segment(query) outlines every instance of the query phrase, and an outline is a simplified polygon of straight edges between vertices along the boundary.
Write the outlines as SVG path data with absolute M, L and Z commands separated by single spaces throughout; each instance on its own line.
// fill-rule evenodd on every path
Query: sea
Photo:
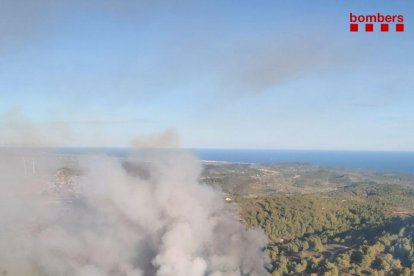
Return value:
M 216 161 L 238 163 L 275 164 L 291 163 L 312 164 L 324 166 L 346 168 L 361 169 L 365 169 L 383 172 L 396 172 L 414 174 L 414 152 L 380 151 L 341 151 L 319 150 L 279 150 L 227 149 L 186 149 L 192 152 L 202 160 L 209 161 Z M 60 148 L 56 150 L 61 153 L 81 154 L 84 153 L 101 153 L 116 156 L 127 156 L 131 150 L 127 148 Z

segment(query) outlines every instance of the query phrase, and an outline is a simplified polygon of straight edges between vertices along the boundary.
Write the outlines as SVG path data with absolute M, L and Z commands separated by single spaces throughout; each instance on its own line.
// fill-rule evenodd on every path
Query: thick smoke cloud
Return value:
M 101 156 L 61 156 L 37 152 L 21 152 L 14 150 L 3 150 L 0 154 L 0 225 L 0 271 L 7 275 L 73 275 L 77 276 L 116 275 L 138 276 L 143 275 L 177 275 L 181 276 L 214 275 L 265 275 L 265 259 L 261 249 L 266 242 L 263 233 L 257 230 L 246 230 L 238 221 L 236 216 L 227 210 L 221 194 L 197 181 L 200 167 L 196 159 L 189 154 L 177 151 L 141 151 L 132 157 L 123 159 Z

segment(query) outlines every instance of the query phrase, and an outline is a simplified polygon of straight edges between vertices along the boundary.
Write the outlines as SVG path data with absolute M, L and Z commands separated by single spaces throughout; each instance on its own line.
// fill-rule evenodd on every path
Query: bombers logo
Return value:
M 374 30 L 374 23 L 381 23 L 379 24 L 375 24 L 380 26 L 380 32 L 388 32 L 390 29 L 390 25 L 395 28 L 395 32 L 404 32 L 404 15 L 383 15 L 379 13 L 372 15 L 356 15 L 350 12 L 350 32 L 359 32 L 359 23 L 365 23 L 365 32 L 373 32 Z

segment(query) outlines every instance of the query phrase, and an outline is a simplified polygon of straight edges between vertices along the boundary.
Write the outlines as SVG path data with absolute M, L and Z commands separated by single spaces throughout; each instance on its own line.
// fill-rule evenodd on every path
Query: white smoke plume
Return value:
M 129 158 L 121 159 L 105 156 L 66 156 L 43 153 L 2 149 L 0 153 L 0 275 L 51 275 L 92 276 L 99 275 L 140 276 L 155 275 L 159 276 L 250 275 L 266 275 L 264 254 L 261 249 L 265 244 L 264 234 L 257 230 L 247 230 L 240 224 L 235 216 L 226 211 L 226 206 L 220 193 L 197 181 L 201 167 L 199 163 L 190 153 L 176 151 L 142 151 Z

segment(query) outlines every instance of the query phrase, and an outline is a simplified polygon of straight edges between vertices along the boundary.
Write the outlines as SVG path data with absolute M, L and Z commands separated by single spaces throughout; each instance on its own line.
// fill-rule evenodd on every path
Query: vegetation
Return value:
M 248 227 L 261 227 L 268 237 L 268 243 L 265 249 L 271 260 L 271 266 L 267 269 L 273 275 L 414 275 L 414 175 L 394 173 L 382 173 L 362 170 L 329 168 L 313 165 L 299 164 L 262 165 L 256 164 L 225 164 L 206 163 L 201 179 L 205 183 L 222 189 L 232 201 L 236 201 L 240 208 L 240 220 Z
M 268 243 L 265 249 L 271 260 L 271 266 L 267 269 L 273 275 L 414 275 L 414 175 L 395 173 L 384 173 L 361 170 L 327 168 L 314 165 L 298 164 L 264 165 L 242 164 L 216 164 L 211 162 L 206 164 L 201 179 L 205 183 L 219 188 L 240 205 L 240 220 L 248 227 L 262 227 L 268 238 Z
M 232 195 L 239 204 L 240 208 L 240 220 L 248 227 L 261 227 L 265 232 L 268 238 L 268 244 L 265 249 L 271 260 L 271 265 L 268 269 L 271 275 L 414 275 L 414 188 L 408 185 L 389 184 L 370 182 L 354 183 L 333 189 L 328 189 L 322 193 L 301 193 L 260 195 Z

